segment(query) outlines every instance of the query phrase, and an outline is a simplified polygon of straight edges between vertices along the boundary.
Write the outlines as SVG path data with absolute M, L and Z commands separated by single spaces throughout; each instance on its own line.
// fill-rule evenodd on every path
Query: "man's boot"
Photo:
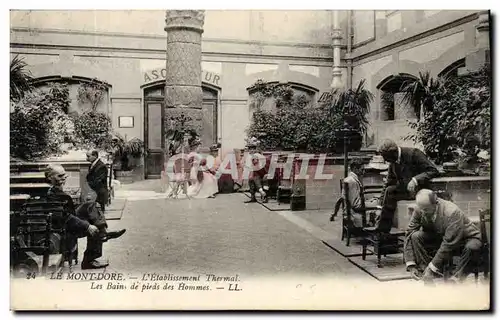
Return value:
M 96 260 L 91 260 L 93 261 L 83 261 L 81 264 L 81 268 L 82 270 L 91 269 L 98 269 L 105 268 L 109 266 L 109 263 L 102 263 Z
M 107 231 L 103 237 L 102 240 L 105 241 L 112 239 L 115 239 L 121 237 L 126 231 L 126 229 L 120 229 L 122 230 L 114 231 Z

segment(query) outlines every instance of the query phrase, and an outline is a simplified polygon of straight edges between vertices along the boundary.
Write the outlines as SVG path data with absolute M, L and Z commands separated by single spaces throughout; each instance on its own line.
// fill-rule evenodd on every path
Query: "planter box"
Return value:
M 133 169 L 129 171 L 123 171 L 119 170 L 115 171 L 115 178 L 122 183 L 127 184 L 139 181 L 144 180 L 144 168 L 145 167 L 141 166 Z

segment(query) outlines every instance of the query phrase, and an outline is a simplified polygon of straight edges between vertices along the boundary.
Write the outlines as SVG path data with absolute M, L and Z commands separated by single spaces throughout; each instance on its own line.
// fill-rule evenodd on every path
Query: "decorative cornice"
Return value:
M 186 29 L 196 31 L 202 33 L 203 29 L 205 14 L 205 10 L 166 10 L 165 21 L 166 25 L 165 27 L 165 31 L 173 30 L 178 29 Z
M 132 53 L 159 54 L 163 55 L 166 50 L 146 49 L 108 47 L 98 46 L 100 47 L 86 46 L 54 45 L 50 44 L 12 43 L 10 43 L 10 49 L 31 49 L 60 50 L 91 51 L 94 53 L 92 54 L 75 54 L 75 56 L 86 56 L 108 58 L 113 58 L 120 57 L 119 53 Z M 252 58 L 266 60 L 276 60 L 274 59 L 297 61 L 306 61 L 331 62 L 331 57 L 300 56 L 284 55 L 271 55 L 247 53 L 233 53 L 221 52 L 203 51 L 202 56 L 207 58 L 210 57 L 232 58 L 239 59 L 248 59 Z M 97 52 L 102 52 L 113 53 L 108 55 L 98 55 Z M 147 59 L 144 57 L 135 57 L 139 59 Z M 125 58 L 130 58 L 132 57 L 122 56 Z M 158 58 L 150 58 L 154 60 Z M 115 55 L 116 52 L 119 55 Z
M 165 35 L 143 34 L 117 33 L 118 32 L 99 32 L 91 31 L 52 29 L 46 29 L 19 27 L 14 27 L 10 29 L 11 33 L 16 32 L 35 34 L 43 33 L 48 34 L 78 35 L 85 36 L 97 36 L 119 38 L 146 39 L 164 41 Z M 331 44 L 319 43 L 320 44 L 310 43 L 277 41 L 263 41 L 249 40 L 217 38 L 211 38 L 203 37 L 202 42 L 211 43 L 220 43 L 241 45 L 264 46 L 271 46 L 301 48 L 317 48 L 326 49 L 331 47 Z M 346 47 L 346 45 L 342 43 L 342 47 Z

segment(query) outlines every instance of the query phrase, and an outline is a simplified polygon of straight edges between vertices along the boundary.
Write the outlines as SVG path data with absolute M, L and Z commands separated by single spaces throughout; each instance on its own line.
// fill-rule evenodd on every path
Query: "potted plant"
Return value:
M 165 139 L 167 148 L 167 157 L 169 158 L 180 152 L 183 145 L 184 139 L 187 134 L 189 147 L 190 150 L 196 148 L 200 144 L 199 135 L 193 123 L 193 119 L 192 118 L 181 113 L 182 114 L 170 116 L 168 123 L 167 129 L 165 135 Z
M 117 134 L 113 139 L 112 144 L 113 152 L 113 166 L 116 171 L 115 173 L 116 177 L 127 177 L 132 176 L 135 168 L 140 167 L 143 160 L 143 156 L 145 152 L 144 142 L 138 138 L 134 138 L 128 141 L 123 137 Z

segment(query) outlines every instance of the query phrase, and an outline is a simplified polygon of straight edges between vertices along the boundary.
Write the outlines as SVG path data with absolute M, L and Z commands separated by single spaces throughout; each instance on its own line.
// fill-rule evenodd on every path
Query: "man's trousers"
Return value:
M 393 220 L 397 206 L 398 201 L 407 200 L 415 200 L 406 189 L 406 187 L 401 185 L 391 185 L 386 188 L 382 200 L 382 208 L 381 213 L 376 222 L 376 226 L 378 230 L 385 232 L 389 232 L 393 224 Z
M 416 263 L 418 268 L 422 271 L 429 265 L 438 249 L 441 244 L 441 240 L 431 233 L 420 230 L 411 233 L 405 241 L 404 258 L 406 262 L 412 261 Z M 454 274 L 457 278 L 462 279 L 466 278 L 471 273 L 478 262 L 480 257 L 479 256 L 482 244 L 480 240 L 476 238 L 470 238 L 464 240 L 463 244 L 458 249 L 461 254 Z
M 249 186 L 250 192 L 252 199 L 255 199 L 255 196 L 258 191 L 262 188 L 263 188 L 263 179 L 259 176 L 253 176 L 249 181 Z

